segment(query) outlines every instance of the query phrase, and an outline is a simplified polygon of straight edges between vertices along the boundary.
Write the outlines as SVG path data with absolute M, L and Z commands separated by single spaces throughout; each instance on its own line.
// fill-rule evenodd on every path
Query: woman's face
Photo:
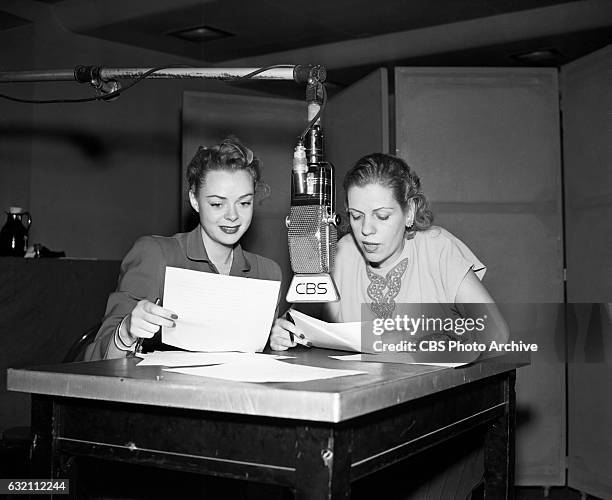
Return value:
M 367 261 L 376 266 L 392 262 L 402 253 L 405 229 L 412 217 L 412 206 L 411 202 L 405 211 L 394 197 L 392 190 L 379 184 L 368 184 L 364 186 L 353 186 L 349 188 L 347 193 L 349 217 L 354 238 Z
M 189 192 L 190 201 L 192 206 L 199 214 L 200 225 L 207 236 L 214 242 L 227 247 L 234 246 L 250 226 L 253 212 L 254 183 L 251 174 L 246 171 L 213 170 L 208 172 L 197 195 L 192 191 Z

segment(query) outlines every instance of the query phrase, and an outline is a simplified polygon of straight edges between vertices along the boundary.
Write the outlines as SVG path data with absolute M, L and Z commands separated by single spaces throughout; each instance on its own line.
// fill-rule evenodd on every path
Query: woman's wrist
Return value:
M 122 320 L 119 326 L 119 331 L 118 331 L 120 339 L 122 343 L 131 347 L 136 343 L 138 339 L 130 334 L 128 327 L 128 321 L 129 315 L 126 315 Z
M 127 315 L 121 321 L 115 330 L 113 337 L 115 345 L 119 350 L 124 351 L 132 351 L 138 340 L 130 338 L 130 342 L 126 342 L 122 333 L 127 335 L 131 337 L 127 331 L 126 324 Z

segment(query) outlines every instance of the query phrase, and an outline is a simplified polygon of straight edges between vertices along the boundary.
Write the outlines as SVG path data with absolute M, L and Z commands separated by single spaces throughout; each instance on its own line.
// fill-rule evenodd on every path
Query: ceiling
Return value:
M 24 25 L 31 24 L 31 21 L 22 17 L 0 10 L 0 30 L 5 30 Z
M 350 83 L 376 67 L 397 65 L 466 66 L 559 66 L 612 42 L 612 1 L 606 0 L 307 0 L 30 0 L 30 4 L 45 4 L 68 30 L 83 35 L 114 41 L 198 60 L 209 65 L 246 67 L 278 63 L 320 63 L 327 67 L 332 81 L 342 85 Z M 231 34 L 221 39 L 203 42 L 183 40 L 171 34 L 176 31 L 205 26 Z M 7 6 L 0 4 L 0 30 L 9 29 L 31 22 L 22 10 L 10 9 L 9 1 Z M 539 61 L 521 60 L 517 54 L 548 50 Z
M 140 14 L 127 18 L 86 25 L 81 21 L 73 26 L 87 34 L 148 47 L 152 45 L 176 54 L 217 62 L 345 40 L 349 40 L 455 22 L 530 8 L 535 2 L 541 6 L 564 3 L 558 0 L 500 0 L 494 1 L 472 0 L 384 0 L 380 1 L 366 0 L 213 0 L 176 7 L 176 2 L 155 2 L 160 6 L 165 3 L 166 8 L 147 11 L 143 9 Z M 227 38 L 200 43 L 177 40 L 166 33 L 203 25 L 232 34 Z

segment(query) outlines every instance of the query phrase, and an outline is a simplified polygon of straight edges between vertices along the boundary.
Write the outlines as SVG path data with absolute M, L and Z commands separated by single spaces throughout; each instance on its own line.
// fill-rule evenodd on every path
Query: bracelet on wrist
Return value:
M 129 345 L 124 342 L 120 335 L 121 326 L 122 326 L 127 316 L 125 316 L 118 325 L 115 330 L 113 337 L 115 347 L 121 351 L 128 352 L 132 351 L 137 342 L 136 341 Z

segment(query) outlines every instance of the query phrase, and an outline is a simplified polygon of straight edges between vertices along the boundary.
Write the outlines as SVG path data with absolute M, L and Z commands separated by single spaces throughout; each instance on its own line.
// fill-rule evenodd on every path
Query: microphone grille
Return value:
M 325 222 L 329 215 L 329 207 L 325 205 L 310 205 L 308 206 L 291 206 L 290 213 L 290 223 L 288 231 L 288 237 L 291 266 L 294 273 L 305 274 L 331 273 L 336 247 L 337 234 L 335 225 Z

